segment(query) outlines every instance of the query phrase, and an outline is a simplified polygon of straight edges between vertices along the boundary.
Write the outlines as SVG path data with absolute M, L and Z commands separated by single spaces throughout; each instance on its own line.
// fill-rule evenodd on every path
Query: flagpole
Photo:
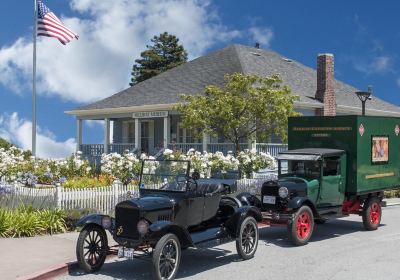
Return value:
M 36 48 L 37 26 L 37 0 L 34 0 L 34 19 L 33 40 L 33 66 L 32 87 L 32 155 L 36 157 Z

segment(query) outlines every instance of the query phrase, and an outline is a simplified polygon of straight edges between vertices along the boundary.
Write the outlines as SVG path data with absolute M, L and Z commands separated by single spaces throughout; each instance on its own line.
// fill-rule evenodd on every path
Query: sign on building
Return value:
M 148 112 L 137 112 L 133 113 L 133 118 L 154 118 L 167 117 L 168 115 L 168 111 L 152 111 Z

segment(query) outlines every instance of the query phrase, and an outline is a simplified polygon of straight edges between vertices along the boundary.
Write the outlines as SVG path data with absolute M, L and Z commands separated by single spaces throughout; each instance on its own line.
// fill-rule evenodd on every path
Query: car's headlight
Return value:
M 103 228 L 106 229 L 110 229 L 112 224 L 112 221 L 110 217 L 106 216 L 104 218 L 103 216 L 101 223 Z
M 279 195 L 281 198 L 285 198 L 287 197 L 289 193 L 287 188 L 285 187 L 280 187 L 279 190 Z
M 145 220 L 143 219 L 139 221 L 137 225 L 137 229 L 138 231 L 141 235 L 145 235 L 148 231 L 149 227 L 149 223 Z

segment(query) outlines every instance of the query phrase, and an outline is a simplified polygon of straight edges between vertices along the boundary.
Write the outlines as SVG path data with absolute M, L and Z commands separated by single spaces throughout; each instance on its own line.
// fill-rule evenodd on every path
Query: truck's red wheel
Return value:
M 297 246 L 301 246 L 307 244 L 312 234 L 314 227 L 314 219 L 312 211 L 309 206 L 303 205 L 295 214 L 293 220 L 288 222 L 288 235 L 290 240 L 293 244 Z
M 367 199 L 365 203 L 364 203 L 362 216 L 363 220 L 363 224 L 366 230 L 376 230 L 380 224 L 382 212 L 381 209 L 380 201 L 381 200 L 376 197 L 372 197 L 372 198 Z

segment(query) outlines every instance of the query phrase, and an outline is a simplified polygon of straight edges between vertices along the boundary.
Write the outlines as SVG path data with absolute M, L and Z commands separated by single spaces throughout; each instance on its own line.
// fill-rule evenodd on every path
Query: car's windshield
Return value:
M 302 160 L 280 160 L 279 163 L 279 176 L 288 176 L 292 175 L 302 177 L 311 178 L 315 179 L 320 177 L 321 171 L 321 161 L 314 161 L 308 160 L 310 161 Z
M 164 161 L 152 160 L 144 160 L 143 162 L 140 185 L 140 189 L 164 190 L 169 191 L 186 191 L 186 182 L 190 166 L 188 161 L 172 161 L 168 160 Z

